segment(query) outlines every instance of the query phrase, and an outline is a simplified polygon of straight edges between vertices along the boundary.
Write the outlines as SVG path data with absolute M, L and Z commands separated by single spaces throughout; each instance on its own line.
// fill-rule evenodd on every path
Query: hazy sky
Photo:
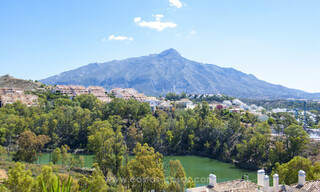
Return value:
M 201 62 L 213 64 L 223 67 L 232 67 L 243 72 L 254 75 L 260 79 L 273 83 L 312 92 L 320 92 L 320 0 L 115 0 L 0 0 L 0 75 L 9 74 L 15 77 L 34 80 L 44 78 L 94 62 L 102 62 L 157 53 L 169 48 L 173 48 L 179 51 L 186 58 Z

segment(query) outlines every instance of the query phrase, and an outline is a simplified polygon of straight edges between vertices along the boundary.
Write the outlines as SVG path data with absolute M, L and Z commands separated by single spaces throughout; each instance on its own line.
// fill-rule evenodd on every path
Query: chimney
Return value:
M 279 175 L 278 174 L 274 174 L 273 177 L 273 181 L 274 191 L 279 191 L 280 187 L 279 189 Z
M 258 170 L 257 173 L 257 182 L 258 180 L 257 184 L 261 186 L 264 186 L 264 181 L 265 171 L 263 170 Z
M 209 177 L 209 186 L 214 187 L 217 185 L 217 179 L 216 175 L 212 174 L 210 174 Z
M 299 186 L 303 186 L 306 182 L 306 175 L 304 171 L 302 170 L 300 170 L 298 176 L 299 182 Z
M 263 191 L 265 192 L 269 192 L 269 176 L 265 175 L 264 180 Z

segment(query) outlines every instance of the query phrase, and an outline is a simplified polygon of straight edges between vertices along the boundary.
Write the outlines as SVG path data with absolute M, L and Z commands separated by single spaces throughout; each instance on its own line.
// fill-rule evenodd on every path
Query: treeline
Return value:
M 0 183 L 0 191 L 7 192 L 60 192 L 76 192 L 80 191 L 107 192 L 134 192 L 149 191 L 153 190 L 158 192 L 162 191 L 175 192 L 183 192 L 187 188 L 195 187 L 195 184 L 191 178 L 187 178 L 184 169 L 179 160 L 170 160 L 169 165 L 170 172 L 169 174 L 169 178 L 165 179 L 165 171 L 162 160 L 162 155 L 146 144 L 143 145 L 137 144 L 134 150 L 135 157 L 129 161 L 128 160 L 116 170 L 109 169 L 107 170 L 101 170 L 98 164 L 93 165 L 93 171 L 90 175 L 86 175 L 77 173 L 72 175 L 68 174 L 59 173 L 53 165 L 43 166 L 41 170 L 41 173 L 34 177 L 32 172 L 26 169 L 25 165 L 19 162 L 9 169 L 8 178 L 2 186 Z M 106 157 L 112 154 L 106 154 L 105 157 Z
M 169 93 L 167 93 L 165 97 L 166 100 L 175 101 L 182 99 L 187 98 L 187 94 L 185 93 L 178 94 L 171 92 Z
M 262 100 L 244 99 L 240 99 L 244 102 L 250 105 L 253 104 L 264 107 L 265 109 L 270 110 L 277 108 L 286 108 L 290 110 L 294 110 L 295 109 L 300 110 L 304 110 L 305 102 L 303 101 L 285 100 Z M 306 103 L 306 109 L 309 111 L 314 110 L 318 111 L 319 114 L 320 110 L 320 105 L 318 102 L 308 101 Z
M 305 109 L 315 115 L 315 118 L 310 118 L 310 114 L 307 114 L 307 126 L 310 128 L 320 128 L 320 105 L 318 102 L 310 101 L 302 101 L 282 100 L 260 100 L 242 99 L 242 101 L 243 101 L 251 105 L 251 104 L 255 104 L 259 106 L 261 106 L 268 110 L 271 110 L 277 108 L 285 108 L 289 110 L 293 110 L 297 112 L 300 112 L 300 114 L 294 114 L 301 122 L 305 120 L 304 114 L 303 113 L 301 114 L 304 110 Z M 284 113 L 279 113 L 282 114 Z
M 195 102 L 201 102 L 205 101 L 210 102 L 222 102 L 226 100 L 227 100 L 231 101 L 235 99 L 234 97 L 230 97 L 226 95 L 215 95 L 211 96 L 205 95 L 195 95 L 194 98 L 190 98 Z
M 162 163 L 162 155 L 199 155 L 235 163 L 241 167 L 250 169 L 265 168 L 269 170 L 277 163 L 286 163 L 296 156 L 308 156 L 319 151 L 313 150 L 307 150 L 309 145 L 309 136 L 290 115 L 284 119 L 260 123 L 255 115 L 248 113 L 243 114 L 231 113 L 227 110 L 210 110 L 208 103 L 204 101 L 193 110 L 178 110 L 167 112 L 158 110 L 152 114 L 149 104 L 132 100 L 114 99 L 109 103 L 102 103 L 95 97 L 91 95 L 81 95 L 71 100 L 66 97 L 49 93 L 39 94 L 39 107 L 27 107 L 19 103 L 9 104 L 0 109 L 0 142 L 10 152 L 16 161 L 33 162 L 43 147 L 55 150 L 58 155 L 58 148 L 84 149 L 95 154 L 99 168 L 106 179 L 124 177 L 140 177 L 144 176 L 157 178 L 161 183 L 156 185 L 131 182 L 123 184 L 117 181 L 113 184 L 107 182 L 107 186 L 114 186 L 113 190 L 121 184 L 126 189 L 133 191 L 140 191 L 152 189 L 162 190 L 169 187 L 163 180 L 165 170 Z M 277 127 L 280 131 L 285 133 L 286 137 L 270 137 L 271 127 Z M 178 186 L 186 186 L 188 182 L 178 184 L 176 180 L 170 186 L 176 191 Z M 183 175 L 181 169 L 177 170 L 171 174 L 173 179 L 175 174 Z M 129 154 L 134 154 L 136 158 L 129 161 Z M 174 165 L 180 167 L 179 162 Z
M 279 142 L 286 154 L 276 154 L 286 156 L 285 161 L 289 161 L 294 156 L 288 151 L 302 152 L 293 155 L 304 155 L 301 150 L 308 144 L 308 136 L 300 126 L 293 126 L 298 130 L 287 138 L 270 139 L 270 125 L 281 131 L 289 130 L 289 126 L 298 124 L 292 116 L 287 116 L 283 119 L 275 118 L 275 120 L 262 123 L 253 114 L 247 113 L 243 114 L 231 113 L 227 110 L 210 111 L 208 103 L 204 102 L 193 110 L 179 110 L 168 112 L 158 110 L 152 114 L 148 104 L 134 100 L 113 99 L 110 103 L 102 103 L 95 97 L 91 95 L 83 95 L 76 97 L 72 100 L 49 93 L 40 95 L 40 107 L 27 107 L 18 102 L 0 109 L 0 142 L 11 151 L 16 151 L 16 141 L 23 131 L 29 130 L 36 135 L 41 135 L 48 138 L 44 147 L 54 149 L 63 145 L 67 145 L 72 149 L 82 148 L 95 153 L 99 160 L 99 153 L 96 146 L 109 140 L 115 143 L 114 150 L 119 151 L 123 150 L 132 152 L 137 143 L 147 143 L 157 151 L 165 155 L 199 155 L 231 162 L 237 162 L 242 167 L 255 169 L 262 166 L 269 167 L 275 164 L 270 155 L 275 149 Z M 301 144 L 290 143 L 290 136 L 300 138 Z M 117 162 L 118 167 L 121 162 Z
M 29 130 L 38 135 L 45 135 L 49 137 L 50 141 L 47 145 L 47 147 L 52 148 L 66 144 L 73 149 L 87 147 L 89 133 L 89 127 L 93 125 L 95 121 L 103 121 L 108 120 L 116 130 L 117 126 L 126 127 L 135 122 L 137 122 L 143 117 L 150 113 L 150 108 L 147 103 L 143 103 L 133 100 L 126 101 L 121 99 L 114 99 L 111 103 L 107 104 L 100 102 L 97 98 L 92 95 L 82 95 L 72 100 L 63 97 L 59 97 L 40 95 L 39 101 L 40 105 L 39 107 L 28 107 L 18 102 L 11 105 L 7 105 L 0 109 L 0 144 L 9 147 L 10 150 L 18 136 L 25 130 Z
M 207 94 L 200 94 L 188 95 L 185 93 L 184 92 L 180 94 L 175 93 L 171 92 L 170 92 L 166 94 L 165 98 L 166 100 L 175 101 L 180 100 L 185 98 L 189 98 L 190 99 L 194 102 L 196 103 L 200 103 L 204 101 L 206 101 L 210 103 L 215 102 L 222 102 L 226 100 L 230 100 L 231 101 L 235 99 L 234 97 L 230 97 L 225 95 L 214 95 L 210 96 Z

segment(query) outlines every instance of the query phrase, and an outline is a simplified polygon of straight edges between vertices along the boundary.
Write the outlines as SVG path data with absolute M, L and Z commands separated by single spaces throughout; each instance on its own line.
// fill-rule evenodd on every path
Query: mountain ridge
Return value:
M 315 99 L 320 97 L 320 93 L 308 93 L 300 90 L 287 88 L 281 85 L 275 85 L 259 79 L 253 75 L 244 73 L 233 68 L 226 68 L 220 67 L 214 64 L 205 64 L 189 60 L 181 56 L 179 52 L 172 48 L 157 54 L 151 54 L 147 56 L 135 57 L 122 60 L 117 60 L 101 63 L 92 63 L 39 81 L 47 84 L 77 84 L 86 86 L 93 85 L 101 86 L 109 90 L 116 87 L 127 88 L 127 87 L 134 88 L 143 93 L 156 96 L 170 92 L 182 92 L 200 94 L 212 93 L 229 95 L 230 96 L 255 99 L 274 99 L 297 98 Z
M 8 74 L 6 75 L 0 76 L 0 88 L 19 88 L 25 90 L 32 90 L 36 89 L 40 87 L 40 83 L 32 82 L 34 81 L 28 80 L 18 79 L 13 77 Z

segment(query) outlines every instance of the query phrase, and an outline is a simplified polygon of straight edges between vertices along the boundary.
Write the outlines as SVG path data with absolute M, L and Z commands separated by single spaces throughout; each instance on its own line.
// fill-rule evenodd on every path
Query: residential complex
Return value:
M 8 104 L 14 103 L 19 101 L 22 103 L 27 105 L 28 106 L 33 106 L 37 104 L 38 98 L 36 95 L 25 95 L 23 90 L 18 88 L 0 88 L 0 107 L 2 107 Z
M 72 98 L 73 97 L 78 96 L 76 95 L 86 94 L 88 93 L 87 89 L 83 86 L 77 85 L 56 85 L 53 89 L 52 91 L 55 93 L 59 93 L 63 95 L 67 95 Z
M 138 91 L 132 88 L 123 89 L 121 88 L 117 88 L 113 89 L 109 92 L 111 93 L 117 98 L 121 98 L 127 100 L 132 98 L 133 99 L 140 101 L 144 101 L 147 97 L 142 93 L 138 93 Z
M 72 98 L 79 95 L 86 94 L 91 94 L 95 96 L 100 100 L 103 102 L 107 103 L 111 101 L 112 99 L 106 94 L 106 90 L 102 87 L 98 86 L 90 86 L 86 88 L 84 86 L 76 85 L 56 85 L 52 90 L 52 92 L 57 93 L 61 93 L 59 94 L 70 96 L 68 97 Z
M 107 93 L 105 89 L 103 87 L 99 86 L 89 86 L 87 89 L 88 94 L 91 94 L 95 96 L 100 100 L 105 103 L 107 103 L 111 102 L 112 99 L 105 93 Z
M 173 106 L 170 101 L 160 100 L 155 97 L 145 97 L 147 98 L 143 101 L 149 103 L 150 106 L 152 111 L 155 111 L 156 109 L 165 110 L 163 111 L 168 111 L 173 109 Z
M 18 88 L 0 88 L 0 95 L 24 95 L 24 91 L 22 89 Z

